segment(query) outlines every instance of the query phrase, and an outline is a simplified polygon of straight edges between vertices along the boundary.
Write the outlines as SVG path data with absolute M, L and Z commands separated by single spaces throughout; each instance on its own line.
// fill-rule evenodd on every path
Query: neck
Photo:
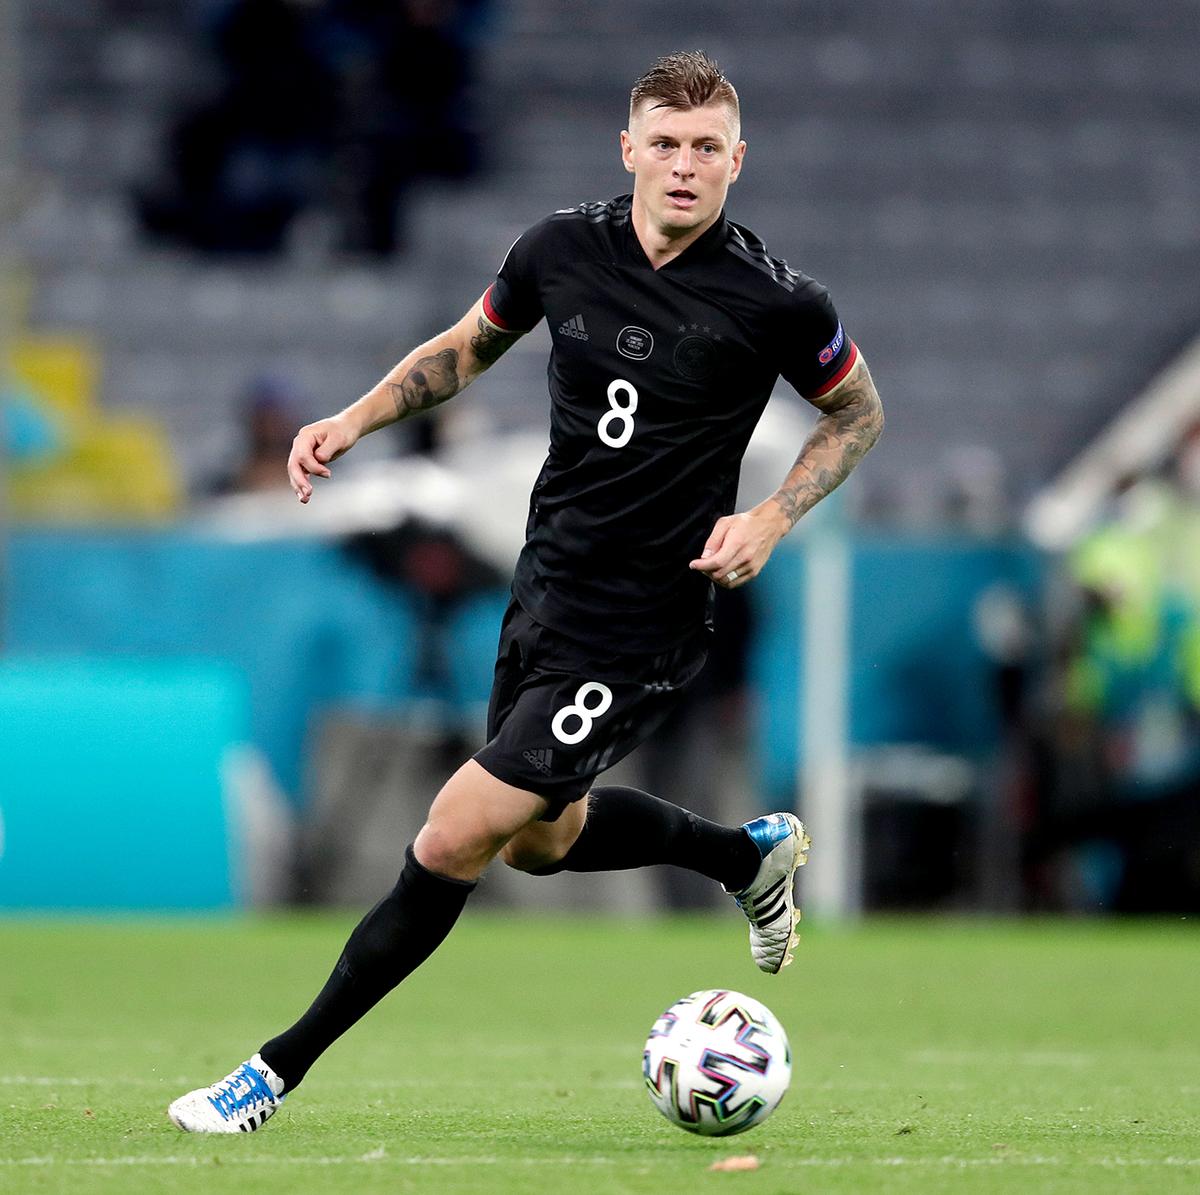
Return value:
M 721 214 L 720 209 L 701 224 L 691 228 L 678 230 L 663 227 L 654 223 L 635 195 L 631 213 L 633 228 L 641 246 L 653 269 L 657 270 L 681 254 L 717 222 Z

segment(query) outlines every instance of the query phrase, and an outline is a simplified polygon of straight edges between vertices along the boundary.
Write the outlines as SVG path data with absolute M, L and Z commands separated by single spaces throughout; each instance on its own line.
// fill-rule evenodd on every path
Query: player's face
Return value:
M 729 186 L 739 175 L 746 145 L 738 139 L 737 119 L 729 105 L 720 102 L 685 110 L 655 107 L 653 99 L 640 105 L 632 117 L 630 129 L 620 133 L 624 167 L 635 176 L 634 199 L 661 231 L 674 236 L 713 223 L 724 205 Z

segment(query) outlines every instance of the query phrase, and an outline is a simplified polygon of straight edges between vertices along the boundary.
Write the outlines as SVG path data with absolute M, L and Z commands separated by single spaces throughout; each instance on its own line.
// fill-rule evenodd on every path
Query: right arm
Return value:
M 482 296 L 457 324 L 414 349 L 375 386 L 341 413 L 302 427 L 294 439 L 287 466 L 290 484 L 302 503 L 307 503 L 312 495 L 311 476 L 331 477 L 328 465 L 351 448 L 361 436 L 438 405 L 460 392 L 500 357 L 525 332 L 504 330 L 485 316 Z

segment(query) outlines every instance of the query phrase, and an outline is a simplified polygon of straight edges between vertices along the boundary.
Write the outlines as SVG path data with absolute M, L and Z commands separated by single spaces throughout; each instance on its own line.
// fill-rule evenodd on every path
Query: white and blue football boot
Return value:
M 811 840 L 802 822 L 791 813 L 773 813 L 748 822 L 742 827 L 758 848 L 762 859 L 757 875 L 748 887 L 732 895 L 749 921 L 749 938 L 752 957 L 761 971 L 774 974 L 790 963 L 798 940 L 795 927 L 800 915 L 795 906 L 793 887 L 796 870 L 806 863 Z
M 285 1098 L 283 1081 L 256 1053 L 252 1058 L 216 1084 L 190 1092 L 172 1102 L 167 1111 L 169 1118 L 181 1131 L 197 1133 L 232 1133 L 257 1131 L 278 1109 Z

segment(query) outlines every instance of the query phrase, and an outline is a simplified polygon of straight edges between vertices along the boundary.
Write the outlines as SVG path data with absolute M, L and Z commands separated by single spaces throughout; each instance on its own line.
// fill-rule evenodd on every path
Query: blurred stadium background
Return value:
M 1200 906 L 1200 84 L 1197 12 L 1190 0 L 1016 0 L 589 4 L 536 0 L 3 0 L 3 506 L 0 512 L 0 909 L 220 909 L 284 902 L 362 905 L 392 883 L 401 851 L 448 768 L 479 739 L 505 585 L 546 434 L 543 328 L 435 420 L 371 437 L 301 511 L 281 468 L 295 426 L 353 400 L 414 343 L 456 318 L 485 287 L 514 236 L 550 210 L 626 189 L 616 150 L 630 83 L 659 52 L 700 46 L 718 58 L 741 91 L 749 155 L 728 210 L 795 265 L 825 282 L 871 363 L 889 414 L 887 435 L 850 483 L 787 541 L 762 578 L 722 610 L 722 644 L 689 707 L 623 773 L 684 804 L 732 821 L 794 803 L 816 828 L 806 903 L 829 918 L 884 908 L 1092 913 L 1194 911 Z M 495 873 L 480 894 L 495 904 L 637 911 L 703 905 L 713 894 L 676 876 L 527 878 Z M 746 465 L 747 498 L 769 493 L 797 451 L 810 416 L 783 385 Z

